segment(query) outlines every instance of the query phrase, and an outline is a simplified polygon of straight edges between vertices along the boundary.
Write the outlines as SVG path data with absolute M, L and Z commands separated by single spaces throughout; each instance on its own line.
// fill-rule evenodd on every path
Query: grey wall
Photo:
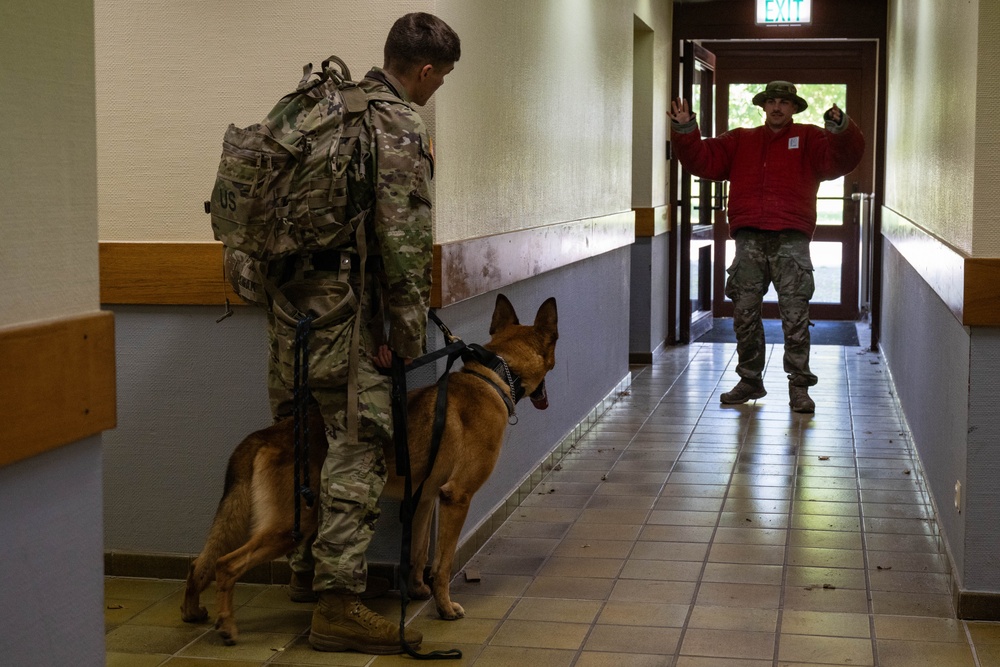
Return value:
M 651 354 L 666 342 L 668 331 L 668 271 L 669 261 L 668 246 L 669 234 L 664 233 L 656 236 L 637 238 L 631 250 L 629 352 L 636 355 Z
M 939 523 L 944 533 L 960 578 L 966 567 L 966 521 L 970 518 L 955 511 L 953 502 L 955 481 L 960 481 L 967 490 L 967 431 L 969 420 L 969 383 L 970 335 L 931 288 L 890 243 L 885 243 L 882 284 L 883 296 L 882 324 L 880 346 L 890 369 L 900 403 L 911 428 L 913 440 L 924 468 L 925 477 L 937 506 Z M 995 525 L 996 499 L 990 503 L 992 511 L 990 522 Z
M 270 422 L 265 386 L 266 336 L 263 314 L 245 307 L 219 325 L 214 322 L 221 311 L 215 307 L 115 307 L 118 369 L 119 427 L 105 434 L 105 549 L 130 552 L 192 554 L 199 553 L 222 489 L 226 461 L 231 450 L 245 434 Z M 531 322 L 539 305 L 550 296 L 557 297 L 560 333 L 556 367 L 546 380 L 551 404 L 546 412 L 535 411 L 527 400 L 518 405 L 519 424 L 510 428 L 496 471 L 474 500 L 464 533 L 469 534 L 628 373 L 628 304 L 629 248 L 624 248 L 501 289 L 511 300 L 522 322 Z M 486 342 L 495 299 L 495 291 L 439 311 L 441 317 L 465 342 Z M 394 560 L 398 553 L 397 506 L 386 504 L 371 560 Z M 412 387 L 422 379 L 409 378 Z
M 967 524 L 965 577 L 963 582 L 965 590 L 1000 592 L 1000 569 L 997 565 L 997 558 L 1000 553 L 1000 493 L 997 488 L 1000 477 L 1000 412 L 996 403 L 1000 397 L 1000 328 L 973 328 L 971 333 L 968 440 L 968 467 L 964 516 Z
M 0 626 L 0 664 L 39 667 L 74 665 L 93 667 L 105 664 L 103 606 L 103 561 L 100 532 L 101 516 L 101 437 L 93 437 L 0 469 L 0 562 L 6 570 L 0 581 L 0 609 L 4 609 Z

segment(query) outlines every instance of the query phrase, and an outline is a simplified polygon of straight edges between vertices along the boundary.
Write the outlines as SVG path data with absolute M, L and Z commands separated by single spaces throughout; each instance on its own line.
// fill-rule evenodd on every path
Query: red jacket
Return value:
M 814 125 L 790 123 L 776 133 L 766 126 L 733 129 L 715 138 L 702 139 L 697 126 L 690 133 L 672 132 L 673 150 L 685 168 L 697 176 L 708 179 L 730 181 L 728 216 L 731 234 L 743 227 L 771 230 L 795 229 L 812 237 L 817 221 L 816 199 L 820 181 L 836 179 L 854 170 L 861 160 L 865 146 L 864 137 L 856 124 L 850 118 L 843 132 L 834 133 Z

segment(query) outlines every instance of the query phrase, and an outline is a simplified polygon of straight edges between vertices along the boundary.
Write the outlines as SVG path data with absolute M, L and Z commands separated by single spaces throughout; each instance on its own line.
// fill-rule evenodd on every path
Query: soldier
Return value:
M 835 179 L 852 171 L 859 164 L 866 144 L 858 126 L 835 105 L 824 113 L 825 128 L 793 122 L 793 115 L 806 109 L 808 105 L 790 82 L 772 81 L 751 100 L 765 111 L 765 125 L 753 129 L 737 128 L 714 138 L 702 139 L 687 100 L 676 99 L 671 102 L 672 142 L 680 162 L 697 177 L 730 181 L 728 220 L 736 251 L 724 292 L 734 302 L 734 328 L 737 339 L 738 364 L 736 370 L 741 379 L 733 389 L 720 395 L 722 404 L 740 404 L 766 395 L 763 383 L 765 340 L 760 308 L 770 283 L 775 283 L 785 339 L 783 365 L 788 376 L 790 405 L 794 412 L 813 413 L 816 407 L 807 390 L 818 381 L 809 369 L 810 339 L 808 306 L 814 290 L 813 268 L 808 248 L 817 222 L 816 198 L 820 181 Z
M 434 157 L 431 140 L 413 105 L 425 105 L 460 58 L 460 38 L 443 20 L 426 13 L 410 13 L 397 20 L 389 32 L 384 49 L 384 66 L 370 70 L 360 85 L 372 98 L 348 172 L 348 217 L 365 221 L 357 242 L 311 255 L 273 263 L 268 269 L 269 278 L 287 295 L 324 293 L 328 301 L 342 303 L 343 316 L 315 320 L 309 339 L 309 389 L 323 416 L 329 449 L 321 474 L 318 534 L 313 544 L 289 556 L 293 577 L 290 588 L 293 600 L 317 600 L 309 641 L 317 651 L 355 650 L 373 654 L 401 653 L 398 626 L 364 606 L 359 597 L 367 585 L 366 552 L 379 516 L 378 499 L 387 478 L 382 446 L 392 441 L 390 382 L 377 368 L 387 366 L 392 353 L 410 359 L 424 353 L 432 262 L 431 189 Z M 275 418 L 291 413 L 295 327 L 277 312 L 269 314 L 269 394 Z M 351 370 L 354 329 L 359 317 L 361 324 L 355 370 Z M 423 639 L 418 631 L 406 629 L 405 641 L 415 649 Z M 357 405 L 357 440 L 352 442 L 349 425 L 352 406 Z

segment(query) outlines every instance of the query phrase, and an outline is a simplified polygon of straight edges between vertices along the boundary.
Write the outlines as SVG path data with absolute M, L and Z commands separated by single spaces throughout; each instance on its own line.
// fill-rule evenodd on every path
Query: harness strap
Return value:
M 508 417 L 511 418 L 515 417 L 515 404 L 509 395 L 489 377 L 468 368 L 463 368 L 461 372 L 475 376 L 481 379 L 494 389 L 503 401 L 508 412 Z
M 411 550 L 413 517 L 423 489 L 423 481 L 415 492 L 412 487 L 412 475 L 407 438 L 408 417 L 406 399 L 406 372 L 414 367 L 416 361 L 407 368 L 399 356 L 393 353 L 392 372 L 392 398 L 394 437 L 396 456 L 396 471 L 404 480 L 404 493 L 400 510 L 400 518 L 402 525 L 400 564 L 398 574 L 398 583 L 401 599 L 401 608 L 399 628 L 400 643 L 403 650 L 413 658 L 422 660 L 441 659 L 461 659 L 462 653 L 457 649 L 434 651 L 424 654 L 418 653 L 405 642 L 406 609 L 410 600 L 408 587 L 411 574 Z M 439 380 L 428 465 L 428 471 L 433 466 L 443 433 L 447 406 L 447 385 L 451 367 L 461 354 L 465 344 L 452 336 L 454 340 L 448 347 L 456 347 L 448 355 L 447 368 Z M 423 365 L 431 355 L 425 355 L 417 360 Z M 442 327 L 446 329 L 437 317 L 432 317 Z M 435 359 L 444 355 L 434 354 Z

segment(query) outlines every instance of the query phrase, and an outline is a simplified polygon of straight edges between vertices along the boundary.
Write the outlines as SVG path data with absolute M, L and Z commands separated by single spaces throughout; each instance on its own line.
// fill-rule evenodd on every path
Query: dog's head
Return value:
M 522 387 L 536 408 L 543 409 L 549 407 L 545 385 L 545 376 L 555 365 L 555 348 L 558 337 L 556 300 L 552 296 L 539 307 L 533 325 L 521 325 L 510 301 L 504 295 L 498 294 L 490 328 L 491 340 L 485 347 L 505 359 L 513 373 L 520 378 Z

